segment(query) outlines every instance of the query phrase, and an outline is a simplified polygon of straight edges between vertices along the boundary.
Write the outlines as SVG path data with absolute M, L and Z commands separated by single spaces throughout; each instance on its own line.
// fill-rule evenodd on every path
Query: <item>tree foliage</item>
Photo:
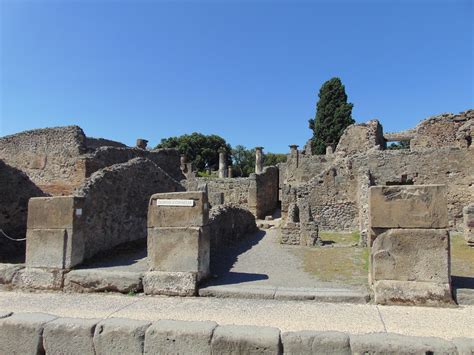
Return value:
M 189 135 L 187 134 L 177 137 L 163 138 L 156 148 L 177 148 L 181 154 L 185 155 L 189 162 L 192 162 L 198 171 L 205 171 L 206 169 L 217 170 L 219 162 L 219 151 L 224 150 L 227 155 L 227 162 L 229 165 L 232 161 L 231 153 L 232 153 L 231 147 L 222 137 L 215 135 L 203 135 L 203 134 L 195 132 Z
M 387 149 L 391 150 L 410 149 L 410 141 L 408 140 L 403 140 L 399 142 L 394 142 L 388 145 L 387 148 Z
M 325 82 L 321 87 L 319 92 L 315 119 L 309 119 L 309 127 L 313 132 L 312 143 L 312 150 L 313 154 L 324 154 L 328 145 L 336 146 L 345 128 L 355 122 L 351 115 L 353 104 L 347 102 L 347 97 L 344 86 L 339 78 L 335 77 Z
M 232 151 L 233 162 L 234 172 L 236 176 L 246 177 L 255 172 L 255 149 L 247 149 L 241 145 L 236 145 Z M 275 165 L 282 162 L 286 162 L 286 154 L 264 153 L 263 166 L 270 166 Z

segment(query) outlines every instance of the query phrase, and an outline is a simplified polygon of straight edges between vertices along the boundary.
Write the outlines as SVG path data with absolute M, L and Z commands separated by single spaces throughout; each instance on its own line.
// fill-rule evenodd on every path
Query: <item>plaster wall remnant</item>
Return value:
M 465 239 L 468 244 L 469 245 L 474 247 L 474 203 L 472 203 L 467 206 L 465 206 L 463 210 L 464 222 L 464 235 Z
M 258 174 L 262 173 L 263 169 L 263 147 L 256 147 L 255 150 L 255 173 Z
M 369 282 L 372 286 L 375 294 L 375 303 L 380 304 L 399 304 L 430 305 L 449 304 L 453 303 L 451 291 L 450 258 L 450 251 L 446 199 L 446 188 L 442 185 L 414 185 L 412 186 L 374 186 L 369 189 L 369 228 L 370 232 L 369 243 L 370 250 L 369 261 Z

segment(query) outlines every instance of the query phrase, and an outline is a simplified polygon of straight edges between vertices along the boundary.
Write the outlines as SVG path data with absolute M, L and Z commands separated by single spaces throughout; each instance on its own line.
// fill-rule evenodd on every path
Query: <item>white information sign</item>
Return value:
M 195 201 L 193 200 L 173 199 L 158 199 L 156 200 L 157 206 L 168 206 L 187 207 L 193 207 Z

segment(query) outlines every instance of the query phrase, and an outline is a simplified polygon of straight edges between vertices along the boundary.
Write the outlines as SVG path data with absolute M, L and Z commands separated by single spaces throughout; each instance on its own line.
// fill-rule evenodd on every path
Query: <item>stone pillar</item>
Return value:
M 463 208 L 464 226 L 464 236 L 466 241 L 468 245 L 474 247 L 474 203 L 473 203 Z
M 255 173 L 258 174 L 262 173 L 263 171 L 263 147 L 256 147 L 255 150 L 255 155 L 256 153 L 255 160 L 256 158 L 255 165 Z
M 220 153 L 219 151 L 219 164 L 218 177 L 221 178 L 226 178 L 227 176 L 228 171 L 227 170 L 227 157 L 225 152 L 221 151 Z
M 295 163 L 295 167 L 298 168 L 299 166 L 299 156 L 298 145 L 289 145 L 290 149 L 290 157 Z
M 405 185 L 403 186 L 377 186 L 369 188 L 369 245 L 370 249 L 369 258 L 369 281 L 373 288 L 377 304 L 431 305 L 448 304 L 453 302 L 451 293 L 450 276 L 450 243 L 449 239 L 446 194 L 446 187 L 442 185 Z
M 147 241 L 149 270 L 143 278 L 144 292 L 148 294 L 156 294 L 190 296 L 196 295 L 198 282 L 208 277 L 210 264 L 210 243 L 208 226 L 209 208 L 207 194 L 201 191 L 193 192 L 161 193 L 152 195 L 149 204 L 147 225 L 148 231 Z
M 330 155 L 333 154 L 334 150 L 333 146 L 332 145 L 328 145 L 326 148 L 326 155 Z
M 233 170 L 232 166 L 229 166 L 228 169 L 228 176 L 229 178 L 233 178 Z
M 148 140 L 142 139 L 140 139 L 140 138 L 136 140 L 136 147 L 142 149 L 146 149 L 147 147 Z
M 83 210 L 84 199 L 79 197 L 69 196 L 60 196 L 56 197 L 50 197 L 30 198 L 28 206 L 27 233 L 26 250 L 26 266 L 35 268 L 68 269 L 81 263 L 84 258 L 84 244 L 83 225 L 84 221 Z

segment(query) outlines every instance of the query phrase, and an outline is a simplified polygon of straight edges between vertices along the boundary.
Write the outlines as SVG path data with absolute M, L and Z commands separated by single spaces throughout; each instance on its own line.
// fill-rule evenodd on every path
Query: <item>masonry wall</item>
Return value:
M 150 197 L 153 193 L 183 191 L 184 188 L 153 162 L 147 159 L 135 158 L 127 162 L 107 167 L 94 173 L 75 191 L 75 195 L 85 197 L 84 207 L 85 227 L 84 233 L 86 253 L 85 258 L 91 257 L 97 252 L 110 249 L 119 244 L 139 239 L 146 238 L 146 223 L 148 203 Z
M 277 208 L 279 199 L 279 172 L 277 167 L 272 166 L 268 167 L 265 167 L 262 173 L 255 175 L 256 183 L 256 214 L 257 218 L 265 218 L 266 215 L 271 213 Z
M 44 192 L 35 185 L 23 172 L 8 165 L 0 160 L 0 228 L 9 236 L 15 239 L 21 239 L 26 237 L 26 228 L 28 200 L 32 197 L 36 197 L 45 196 Z M 25 243 L 11 241 L 0 235 L 0 262 L 10 262 L 16 258 L 23 259 L 25 252 Z

